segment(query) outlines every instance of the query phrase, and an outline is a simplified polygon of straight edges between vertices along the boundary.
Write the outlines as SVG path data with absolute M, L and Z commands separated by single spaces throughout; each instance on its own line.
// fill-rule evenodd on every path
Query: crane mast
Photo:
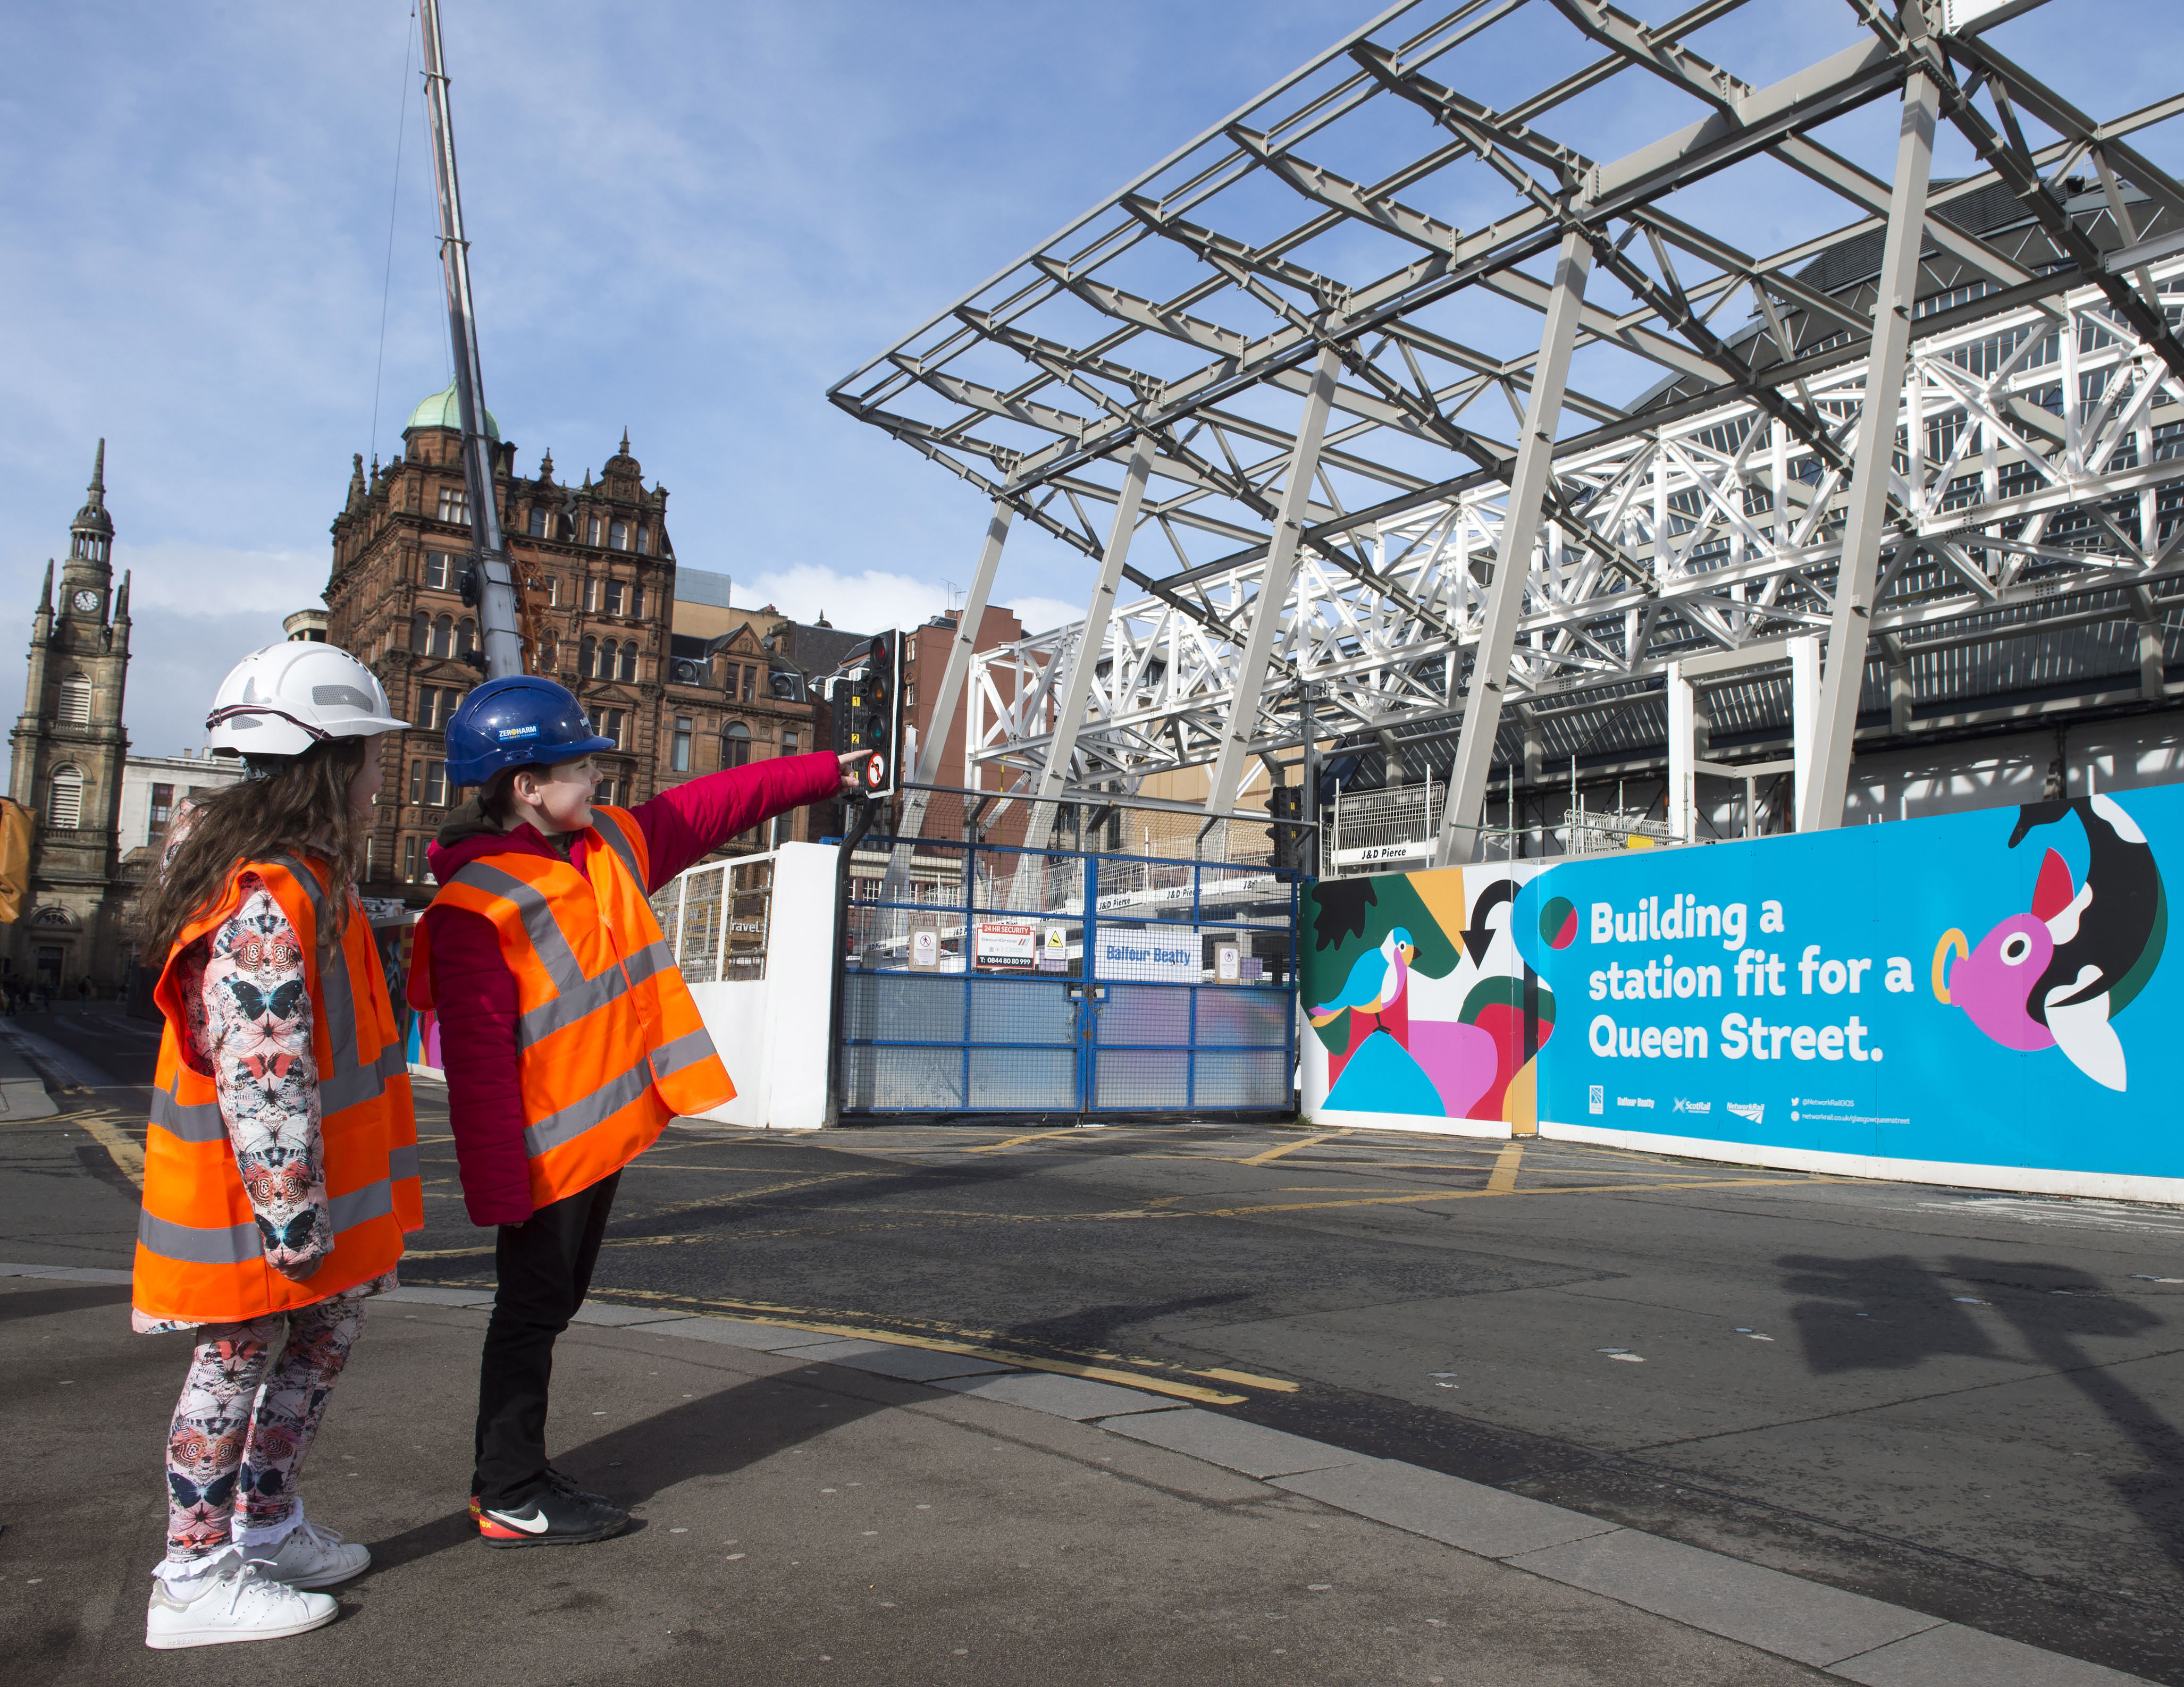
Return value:
M 441 247 L 455 382 L 460 413 L 463 460 L 470 511 L 477 607 L 488 678 L 521 675 L 525 670 L 513 574 L 504 543 L 494 488 L 493 444 L 484 434 L 485 404 L 461 207 L 437 0 L 420 0 L 426 96 L 437 194 Z

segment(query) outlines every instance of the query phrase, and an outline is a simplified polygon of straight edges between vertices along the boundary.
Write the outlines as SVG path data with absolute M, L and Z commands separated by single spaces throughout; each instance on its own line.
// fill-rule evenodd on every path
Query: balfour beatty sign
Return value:
M 1142 930 L 1117 929 L 1104 924 L 1096 929 L 1095 977 L 1105 980 L 1195 983 L 1201 981 L 1201 936 L 1196 927 L 1150 927 Z

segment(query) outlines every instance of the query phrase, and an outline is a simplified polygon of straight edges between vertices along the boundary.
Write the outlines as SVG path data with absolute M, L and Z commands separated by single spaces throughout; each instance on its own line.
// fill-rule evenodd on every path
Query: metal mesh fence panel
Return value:
M 1100 1011 L 1100 1038 L 1103 1046 L 1166 1045 L 1188 1046 L 1192 1039 L 1192 990 L 1184 989 L 1137 988 L 1119 985 L 1112 988 Z
M 1297 871 L 1274 865 L 1269 825 L 1112 801 L 1037 803 L 993 794 L 912 790 L 897 800 L 851 855 L 845 950 L 844 1100 L 848 1110 L 1023 1112 L 1282 1108 L 1292 1065 Z
M 1059 980 L 975 980 L 969 984 L 970 1013 L 968 1039 L 972 1044 L 1074 1045 L 1078 1036 L 1078 1011 L 1066 984 Z
M 1250 990 L 1202 989 L 1197 992 L 1196 1041 L 1208 1046 L 1286 1048 L 1294 1010 L 1286 993 Z
M 1188 1110 L 1190 1055 L 1186 1051 L 1167 1052 L 1102 1050 L 1097 1054 L 1094 1107 L 1109 1111 Z
M 1285 1050 L 1200 1050 L 1194 1061 L 1194 1107 L 1209 1110 L 1276 1107 L 1287 1104 L 1292 1083 L 1293 1058 Z
M 774 861 L 769 857 L 726 865 L 726 934 L 720 974 L 724 980 L 755 981 L 765 977 L 766 951 L 771 920 Z
M 966 1041 L 964 982 L 961 979 L 918 977 L 900 973 L 850 973 L 844 981 L 844 1035 L 850 1040 L 961 1045 Z
M 969 1090 L 978 1106 L 995 1111 L 1075 1111 L 1078 1105 L 1078 1057 L 1074 1049 L 1041 1050 L 973 1047 L 968 1050 Z
M 844 1105 L 846 1111 L 958 1111 L 964 1108 L 963 1051 L 960 1045 L 954 1048 L 896 1048 L 849 1045 L 842 1050 Z

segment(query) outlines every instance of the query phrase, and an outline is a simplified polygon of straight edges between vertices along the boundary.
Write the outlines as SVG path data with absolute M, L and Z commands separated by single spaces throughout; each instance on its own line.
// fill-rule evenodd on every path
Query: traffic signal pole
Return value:
M 497 447 L 484 433 L 485 406 L 459 187 L 437 0 L 420 0 L 426 99 L 431 126 L 452 354 L 462 431 L 462 455 L 470 514 L 479 621 L 488 678 L 521 675 L 525 670 L 512 571 L 505 548 L 495 492 L 493 458 Z

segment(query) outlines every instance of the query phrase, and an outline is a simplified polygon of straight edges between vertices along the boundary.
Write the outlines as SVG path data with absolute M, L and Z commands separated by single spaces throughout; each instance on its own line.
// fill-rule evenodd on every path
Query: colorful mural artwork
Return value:
M 413 1071 L 436 1077 L 441 1075 L 442 1067 L 437 1016 L 431 1010 L 415 1011 L 407 1004 L 405 983 L 417 927 L 415 914 L 373 919 L 370 928 L 385 976 L 390 999 L 405 1042 L 407 1062 Z
M 2167 877 L 2184 868 L 2184 785 L 1691 849 L 1323 882 L 1311 894 L 1304 977 L 1318 1050 L 1306 1064 L 1306 1112 L 1494 1121 L 1601 1141 L 1742 1144 L 1781 1155 L 1831 1156 L 1908 1177 L 1920 1165 L 2020 1169 L 2017 1187 L 2167 1195 L 2153 1183 L 2184 1178 L 2184 1140 L 2167 1111 L 2184 1083 L 2184 1041 L 2168 1032 L 2184 1009 L 2184 969 L 2164 965 Z
M 1517 892 L 1527 869 L 1464 868 L 1391 877 L 1324 881 L 1312 891 L 1303 977 L 1308 1021 L 1326 1052 L 1329 1109 L 1530 1123 L 1531 1066 L 1554 1027 L 1554 995 L 1518 955 L 1510 932 Z M 1546 939 L 1565 944 L 1575 935 L 1575 910 L 1565 902 Z
M 2152 849 L 2129 815 L 2110 797 L 2025 807 L 2008 842 L 2013 850 L 2034 830 L 2076 819 L 2083 831 L 2090 860 L 2081 883 L 2075 882 L 2068 860 L 2053 847 L 2046 851 L 2032 891 L 2031 910 L 2003 918 L 1968 954 L 1963 933 L 1953 927 L 1937 939 L 1931 967 L 1932 988 L 1938 1000 L 1959 1006 L 1996 1043 L 2023 1052 L 2058 1046 L 2078 1070 L 2113 1091 L 2127 1089 L 2127 1061 L 2111 1020 L 2139 994 L 2159 960 L 2165 938 L 2165 896 Z M 1953 970 L 1947 965 L 1952 949 L 1960 960 Z

